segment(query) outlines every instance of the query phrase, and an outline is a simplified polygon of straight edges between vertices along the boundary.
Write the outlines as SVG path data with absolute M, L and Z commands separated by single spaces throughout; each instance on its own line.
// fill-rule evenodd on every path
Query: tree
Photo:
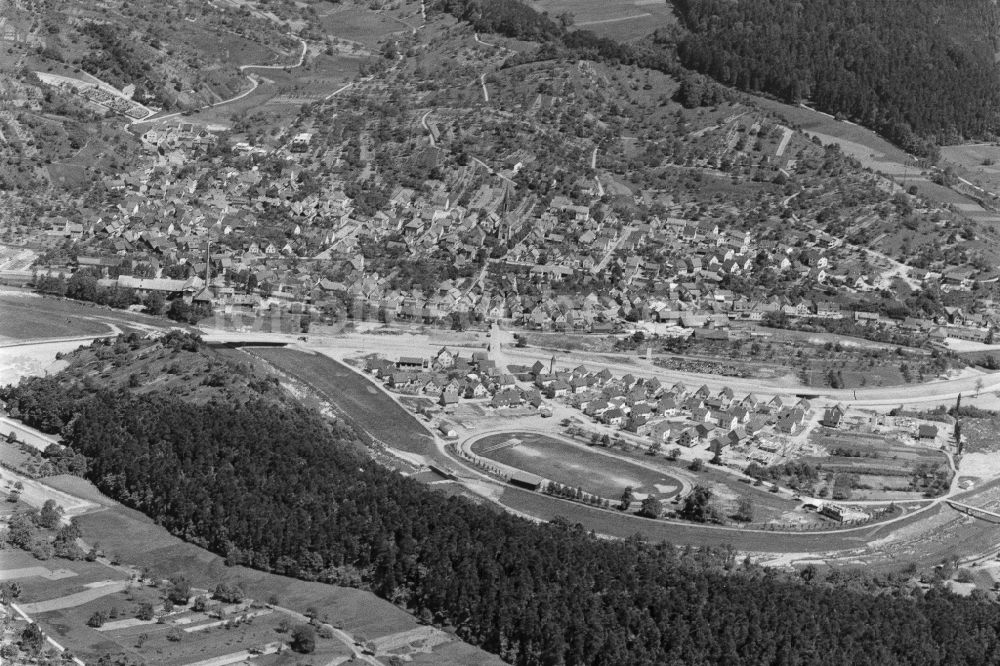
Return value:
M 55 528 L 59 524 L 64 510 L 52 499 L 48 499 L 44 504 L 39 515 L 39 525 L 44 528 L 51 529 Z
M 147 312 L 153 315 L 158 315 L 162 314 L 166 300 L 162 292 L 156 291 L 151 291 L 147 297 L 145 305 Z
M 625 489 L 621 497 L 619 506 L 619 510 L 624 511 L 628 510 L 634 500 L 633 488 L 629 486 L 625 488 Z
M 661 516 L 663 509 L 662 503 L 656 496 L 650 495 L 642 501 L 641 508 L 638 515 L 650 518 L 658 518 Z
M 168 318 L 177 321 L 186 322 L 190 315 L 190 306 L 181 298 L 175 298 L 167 309 L 166 314 Z
M 136 612 L 136 618 L 143 621 L 151 621 L 154 617 L 154 611 L 153 606 L 149 601 L 140 603 Z
M 308 624 L 297 624 L 293 629 L 291 635 L 291 646 L 293 650 L 305 654 L 312 653 L 315 649 L 316 636 L 314 628 Z
M 239 603 L 243 600 L 244 592 L 238 584 L 233 584 L 222 582 L 217 585 L 213 595 L 215 599 L 232 604 Z
M 183 633 L 180 627 L 174 626 L 168 632 L 166 637 L 169 641 L 176 642 L 181 641 L 183 637 Z
M 667 454 L 667 459 L 671 461 L 675 461 L 679 459 L 681 455 L 681 451 L 679 447 L 673 447 Z
M 21 650 L 33 656 L 39 653 L 44 643 L 45 638 L 43 633 L 36 623 L 30 622 L 21 633 L 19 643 Z
M 170 579 L 170 586 L 167 591 L 167 597 L 174 603 L 178 605 L 187 605 L 191 594 L 191 587 L 189 581 L 182 575 L 177 575 Z
M 690 470 L 696 472 L 701 471 L 704 465 L 704 461 L 700 458 L 696 458 L 691 461 L 689 468 Z
M 713 493 L 708 487 L 700 485 L 696 485 L 683 501 L 682 507 L 679 513 L 683 518 L 698 522 L 707 522 L 715 519 L 715 512 L 711 504 Z
M 90 617 L 87 622 L 87 625 L 93 628 L 99 628 L 104 625 L 108 618 L 107 614 L 103 611 L 95 611 Z
M 755 506 L 752 498 L 748 496 L 741 496 L 738 502 L 737 509 L 733 517 L 738 521 L 746 523 L 753 522 L 755 513 Z

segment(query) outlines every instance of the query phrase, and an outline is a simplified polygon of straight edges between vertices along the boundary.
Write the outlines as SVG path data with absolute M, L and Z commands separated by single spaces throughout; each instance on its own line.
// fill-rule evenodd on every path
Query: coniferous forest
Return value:
M 992 664 L 1000 662 L 1000 610 L 996 605 L 935 590 L 910 592 L 898 585 L 808 583 L 737 559 L 730 549 L 697 550 L 632 540 L 607 542 L 563 521 L 541 526 L 463 498 L 447 496 L 376 464 L 366 456 L 351 431 L 299 406 L 258 396 L 244 403 L 220 400 L 195 405 L 163 392 L 135 395 L 125 390 L 82 392 L 54 406 L 61 414 L 47 417 L 43 406 L 61 377 L 5 389 L 2 396 L 16 412 L 31 412 L 39 423 L 62 424 L 65 442 L 88 458 L 88 476 L 105 493 L 153 517 L 173 533 L 226 556 L 228 561 L 311 580 L 364 586 L 431 622 L 454 628 L 461 637 L 518 664 Z
M 996 4 L 987 0 L 763 0 L 734 2 L 730 0 L 671 0 L 687 31 L 677 46 L 681 64 L 741 90 L 766 92 L 792 103 L 807 101 L 822 110 L 871 127 L 906 149 L 926 155 L 934 144 L 954 143 L 966 138 L 992 136 L 1000 124 L 1000 88 L 994 58 L 999 24 Z

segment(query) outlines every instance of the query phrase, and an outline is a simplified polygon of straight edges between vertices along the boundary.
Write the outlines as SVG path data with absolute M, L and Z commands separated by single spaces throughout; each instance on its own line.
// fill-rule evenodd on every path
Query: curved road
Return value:
M 266 65 L 241 65 L 238 69 L 244 75 L 247 69 L 275 69 L 296 68 L 302 66 L 308 50 L 308 44 L 303 38 L 295 37 L 301 42 L 302 50 L 296 63 L 291 65 L 284 64 Z M 223 101 L 205 105 L 192 111 L 192 113 L 214 108 L 234 102 L 244 98 L 253 93 L 261 83 L 251 75 L 245 75 L 251 84 L 251 88 Z M 140 120 L 132 121 L 132 125 L 158 122 L 183 115 L 184 111 L 153 118 L 148 117 Z

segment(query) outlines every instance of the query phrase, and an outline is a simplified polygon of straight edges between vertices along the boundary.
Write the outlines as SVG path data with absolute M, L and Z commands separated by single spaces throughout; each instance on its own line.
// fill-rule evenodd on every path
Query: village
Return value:
M 436 423 L 445 440 L 479 439 L 481 432 L 539 430 L 587 446 L 639 452 L 654 470 L 658 460 L 687 460 L 699 467 L 707 463 L 741 478 L 763 482 L 790 498 L 810 497 L 818 507 L 837 506 L 837 520 L 867 518 L 864 508 L 842 503 L 853 500 L 894 501 L 932 497 L 946 490 L 952 479 L 950 456 L 962 452 L 945 421 L 905 413 L 894 415 L 838 403 L 822 406 L 809 397 L 773 395 L 737 395 L 731 387 L 686 386 L 683 380 L 669 384 L 656 377 L 641 377 L 630 373 L 618 376 L 606 368 L 557 366 L 556 361 L 499 367 L 487 351 L 473 351 L 468 355 L 443 347 L 430 357 L 401 357 L 394 361 L 373 353 L 363 358 L 364 370 L 400 398 L 401 404 Z M 534 470 L 508 467 L 515 480 Z M 796 478 L 812 466 L 826 474 Z M 455 448 L 464 457 L 471 455 L 468 446 Z M 474 456 L 474 461 L 489 468 L 493 463 Z

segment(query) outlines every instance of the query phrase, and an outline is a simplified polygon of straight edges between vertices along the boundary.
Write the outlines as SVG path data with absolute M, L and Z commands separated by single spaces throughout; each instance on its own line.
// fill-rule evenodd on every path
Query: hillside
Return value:
M 955 143 L 967 138 L 990 138 L 1000 123 L 997 112 L 1000 90 L 993 56 L 1000 18 L 995 4 L 986 0 L 917 0 L 909 1 L 807 0 L 792 5 L 784 0 L 753 2 L 730 2 L 726 0 L 672 0 L 687 32 L 676 47 L 682 64 L 739 89 L 769 93 L 789 102 L 807 101 L 824 111 L 872 127 L 912 153 L 931 154 L 931 144 Z
M 88 3 L 38 3 L 14 2 L 4 11 L 12 46 L 0 61 L 10 66 L 10 72 L 22 69 L 65 76 L 91 84 L 102 82 L 123 91 L 138 103 L 165 109 L 185 109 L 231 97 L 247 84 L 237 67 L 242 64 L 265 64 L 293 62 L 299 46 L 280 21 L 230 8 L 199 2 L 163 3 L 111 1 L 95 6 Z
M 993 663 L 1000 655 L 997 607 L 933 590 L 907 597 L 900 579 L 861 579 L 850 587 L 831 583 L 808 585 L 737 561 L 731 549 L 693 551 L 635 539 L 619 542 L 603 541 L 561 520 L 539 526 L 457 497 L 450 498 L 378 465 L 355 450 L 350 432 L 329 426 L 314 411 L 255 398 L 246 403 L 185 402 L 167 392 L 89 389 L 67 399 L 75 418 L 64 434 L 69 446 L 89 459 L 88 476 L 103 492 L 150 515 L 175 534 L 226 556 L 228 562 L 306 579 L 362 585 L 430 622 L 454 629 L 460 637 L 517 664 L 592 664 L 823 663 Z M 9 405 L 45 404 L 49 396 L 41 383 L 30 382 L 4 393 Z M 74 384 L 81 372 L 75 364 L 52 381 Z M 125 345 L 104 360 L 121 365 L 132 351 Z M 186 353 L 200 352 L 192 338 L 177 338 Z

